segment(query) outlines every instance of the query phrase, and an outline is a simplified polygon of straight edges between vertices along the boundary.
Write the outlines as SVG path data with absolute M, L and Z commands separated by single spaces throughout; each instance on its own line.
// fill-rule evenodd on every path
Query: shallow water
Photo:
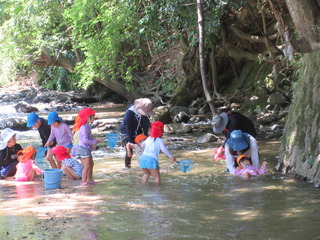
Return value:
M 245 180 L 225 173 L 225 161 L 213 161 L 213 146 L 196 144 L 192 136 L 176 136 L 166 135 L 164 138 L 171 151 L 178 159 L 189 158 L 195 163 L 191 172 L 185 174 L 179 171 L 176 164 L 162 154 L 160 159 L 162 186 L 155 186 L 151 177 L 149 185 L 141 185 L 140 180 L 142 175 L 134 156 L 131 170 L 125 169 L 123 161 L 124 150 L 118 145 L 110 150 L 105 142 L 95 154 L 94 176 L 98 184 L 90 187 L 79 187 L 79 181 L 69 181 L 64 177 L 62 181 L 62 189 L 52 190 L 45 190 L 43 182 L 20 183 L 10 180 L 0 181 L 0 239 L 114 239 L 118 240 L 141 239 L 169 240 L 174 239 L 215 239 L 227 240 L 242 239 L 251 240 L 262 239 L 281 240 L 320 239 L 319 217 L 320 213 L 320 194 L 318 189 L 305 182 L 296 180 L 291 177 L 272 173 L 275 164 L 279 142 L 259 141 L 261 160 L 269 161 L 268 174 L 255 179 Z M 34 132 L 22 132 L 20 141 L 24 144 L 37 143 Z M 96 134 L 105 134 L 97 131 Z

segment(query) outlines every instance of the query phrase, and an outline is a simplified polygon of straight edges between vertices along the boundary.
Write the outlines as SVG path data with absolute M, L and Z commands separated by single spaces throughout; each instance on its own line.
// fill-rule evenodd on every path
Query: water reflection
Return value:
M 286 240 L 319 239 L 320 192 L 310 184 L 286 176 L 273 174 L 272 167 L 276 165 L 275 152 L 271 152 L 273 145 L 262 143 L 261 159 L 269 161 L 269 174 L 255 179 L 245 180 L 225 173 L 225 162 L 213 162 L 213 149 L 201 149 L 194 147 L 185 150 L 171 149 L 179 159 L 188 158 L 194 162 L 194 168 L 187 175 L 179 171 L 176 164 L 169 161 L 164 157 L 160 157 L 161 175 L 163 184 L 159 187 L 153 184 L 141 185 L 140 182 L 142 173 L 134 159 L 132 164 L 133 168 L 129 170 L 123 168 L 123 149 L 117 147 L 105 154 L 103 148 L 95 157 L 95 169 L 94 176 L 99 184 L 85 188 L 79 186 L 79 181 L 69 181 L 63 178 L 62 189 L 51 191 L 44 191 L 42 182 L 26 184 L 9 183 L 0 185 L 1 203 L 2 207 L 0 217 L 0 239 L 8 239 L 6 235 L 7 230 L 11 239 L 29 238 L 34 239 L 114 239 L 118 240 L 139 239 L 169 240 L 174 239 L 214 239 L 229 240 L 244 239 L 249 240 L 264 239 Z M 16 221 L 27 227 L 23 229 L 14 225 Z M 268 149 L 262 148 L 267 145 Z

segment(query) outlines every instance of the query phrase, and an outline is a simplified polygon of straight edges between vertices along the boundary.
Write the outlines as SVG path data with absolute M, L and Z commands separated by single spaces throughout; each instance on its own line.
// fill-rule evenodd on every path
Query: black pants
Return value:
M 128 153 L 126 146 L 127 143 L 129 142 L 127 137 L 125 136 L 121 136 L 122 139 L 121 140 L 122 146 L 125 147 L 126 151 L 125 158 L 125 167 L 130 168 L 131 168 L 131 157 L 129 157 L 127 153 Z M 132 155 L 132 151 L 130 148 L 131 153 Z

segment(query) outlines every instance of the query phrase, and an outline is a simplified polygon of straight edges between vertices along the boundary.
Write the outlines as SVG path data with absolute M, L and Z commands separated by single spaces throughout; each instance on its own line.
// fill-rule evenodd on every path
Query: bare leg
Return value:
M 150 169 L 150 172 L 153 177 L 154 177 L 156 185 L 157 184 L 161 184 L 160 173 L 159 169 Z
M 64 172 L 67 176 L 69 180 L 75 180 L 80 178 L 76 173 L 71 167 L 63 166 L 62 167 L 62 168 Z
M 49 148 L 48 148 L 46 157 L 50 164 L 52 168 L 58 168 L 58 167 L 54 159 L 53 158 L 52 150 Z
M 142 178 L 141 183 L 143 184 L 147 183 L 151 174 L 149 169 L 145 168 L 142 168 L 142 169 L 144 173 L 144 174 Z
M 89 181 L 90 162 L 90 158 L 84 158 L 82 159 L 81 159 L 83 164 L 82 179 L 82 183 L 85 183 Z
M 90 167 L 88 177 L 88 181 L 92 181 L 93 179 L 93 170 L 94 162 L 92 157 L 89 158 L 90 162 L 89 160 L 90 166 L 89 164 Z
M 250 179 L 252 176 L 249 172 L 245 172 L 243 176 L 244 176 L 245 179 Z

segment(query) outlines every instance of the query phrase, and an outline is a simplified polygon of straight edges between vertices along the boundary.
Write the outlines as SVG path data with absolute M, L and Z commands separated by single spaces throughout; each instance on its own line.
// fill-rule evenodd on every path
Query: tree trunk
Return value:
M 203 1 L 201 0 L 197 0 L 198 23 L 199 33 L 199 52 L 200 68 L 202 83 L 203 88 L 206 99 L 207 102 L 213 115 L 216 115 L 217 113 L 216 109 L 213 103 L 213 98 L 210 92 L 211 92 L 209 88 L 206 71 L 205 60 L 204 46 L 205 36 L 204 22 L 203 7 Z
M 303 54 L 303 65 L 300 71 L 300 75 L 294 91 L 293 101 L 290 107 L 287 119 L 280 149 L 280 157 L 277 169 L 287 173 L 294 173 L 312 182 L 318 187 L 320 186 L 320 168 L 319 170 L 320 152 L 319 140 L 320 132 L 320 94 L 318 89 L 320 88 L 320 71 L 319 67 L 320 55 L 320 50 L 318 50 L 319 38 L 316 33 L 317 25 L 320 19 L 319 8 L 316 1 L 308 0 L 303 1 L 287 0 L 286 1 L 290 14 L 301 39 L 309 46 L 310 53 Z
M 320 185 L 320 148 L 319 144 L 320 128 L 320 80 L 320 71 L 319 67 L 320 57 L 320 51 L 316 51 L 304 55 L 303 60 L 304 64 L 301 70 L 301 74 L 294 91 L 294 97 L 288 115 L 280 149 L 280 158 L 277 169 L 287 173 L 292 173 L 314 182 L 317 187 Z

